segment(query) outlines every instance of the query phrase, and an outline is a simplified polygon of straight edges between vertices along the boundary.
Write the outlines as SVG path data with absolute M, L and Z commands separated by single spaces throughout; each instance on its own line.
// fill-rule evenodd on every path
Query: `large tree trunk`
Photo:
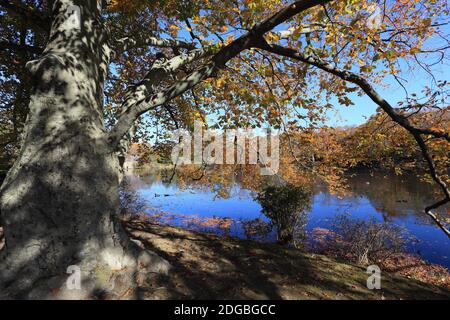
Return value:
M 100 16 L 102 0 L 56 0 L 53 7 L 53 22 L 49 41 L 41 59 L 27 63 L 34 81 L 29 113 L 25 127 L 23 146 L 19 157 L 2 185 L 0 202 L 2 222 L 5 233 L 6 247 L 0 252 L 0 296 L 27 298 L 93 298 L 106 295 L 114 298 L 133 297 L 137 266 L 146 263 L 157 269 L 167 267 L 160 261 L 154 263 L 153 256 L 140 252 L 135 244 L 129 240 L 116 216 L 119 211 L 119 163 L 115 152 L 109 147 L 103 121 L 103 88 L 110 54 Z M 81 269 L 81 291 L 65 285 L 69 276 L 68 267 L 74 265 Z M 81 29 L 72 23 L 67 23 L 68 11 L 70 5 L 77 5 L 81 14 Z

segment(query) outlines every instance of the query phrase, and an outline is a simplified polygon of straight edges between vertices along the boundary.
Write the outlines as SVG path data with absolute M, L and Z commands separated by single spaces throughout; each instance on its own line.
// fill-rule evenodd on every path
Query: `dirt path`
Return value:
M 138 240 L 147 248 L 157 253 L 169 261 L 173 267 L 171 274 L 165 277 L 155 275 L 147 280 L 148 285 L 142 295 L 147 299 L 178 299 L 182 298 L 193 299 L 450 299 L 450 291 L 444 288 L 433 286 L 413 280 L 384 273 L 382 277 L 382 290 L 369 290 L 366 286 L 367 275 L 363 268 L 338 262 L 325 256 L 302 253 L 294 249 L 284 248 L 277 245 L 260 243 L 213 235 L 193 232 L 164 225 L 160 225 L 138 220 L 126 222 L 127 228 L 133 237 Z

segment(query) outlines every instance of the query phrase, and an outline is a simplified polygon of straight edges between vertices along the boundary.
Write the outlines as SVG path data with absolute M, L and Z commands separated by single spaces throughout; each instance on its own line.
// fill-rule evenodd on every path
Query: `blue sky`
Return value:
M 377 106 L 365 95 L 360 97 L 355 94 L 351 97 L 355 105 L 348 107 L 340 105 L 336 98 L 333 102 L 338 113 L 334 112 L 328 113 L 329 119 L 326 125 L 335 126 L 352 126 L 364 123 L 369 117 L 375 113 Z M 426 86 L 434 88 L 432 76 L 415 63 L 413 65 L 415 70 L 409 70 L 408 66 L 404 62 L 400 61 L 401 71 L 400 77 L 404 80 L 403 83 L 409 94 L 417 93 L 419 97 L 421 92 Z M 394 108 L 398 102 L 405 100 L 406 95 L 404 90 L 392 76 L 389 76 L 384 79 L 383 86 L 377 86 L 376 88 L 380 95 L 388 101 Z M 436 80 L 446 80 L 450 82 L 450 60 L 447 52 L 445 57 L 442 62 L 432 67 L 432 73 Z M 448 46 L 448 43 L 436 37 L 425 42 L 424 48 L 440 48 Z M 450 25 L 443 25 L 440 29 L 448 40 L 450 33 Z M 421 61 L 426 58 L 428 62 L 435 62 L 438 56 L 434 54 L 427 56 L 420 56 Z M 443 23 L 446 21 L 435 21 Z
M 331 100 L 335 108 L 327 113 L 328 120 L 325 124 L 329 126 L 356 126 L 366 122 L 368 118 L 376 112 L 377 106 L 372 100 L 365 95 L 360 96 L 356 93 L 349 95 L 355 105 L 351 106 L 340 105 L 336 97 Z M 416 64 L 414 70 L 409 70 L 408 66 L 400 61 L 402 74 L 398 75 L 403 79 L 403 84 L 409 94 L 416 93 L 420 96 L 421 91 L 427 86 L 434 88 L 432 79 L 430 75 Z M 405 100 L 406 96 L 404 89 L 399 84 L 392 76 L 388 76 L 383 80 L 383 84 L 376 87 L 377 92 L 393 106 L 397 106 L 397 103 Z M 450 83 L 450 63 L 447 57 L 441 63 L 434 66 L 432 70 L 433 74 L 437 80 L 448 80 Z M 184 28 L 179 31 L 179 37 L 184 40 L 188 41 L 192 40 L 190 34 Z M 430 40 L 423 46 L 439 47 L 443 45 L 441 43 Z M 446 35 L 450 34 L 450 26 L 442 26 L 441 30 Z M 286 26 L 282 25 L 276 29 L 286 29 Z M 216 39 L 212 35 L 210 39 Z M 429 59 L 435 59 L 432 55 Z M 234 35 L 239 36 L 239 32 Z
M 359 97 L 357 94 L 353 94 L 352 99 L 355 105 L 347 107 L 339 104 L 335 98 L 333 101 L 336 109 L 328 113 L 329 120 L 326 125 L 335 126 L 352 126 L 364 123 L 369 117 L 375 113 L 377 106 L 366 96 Z M 409 93 L 415 93 L 419 94 L 423 90 L 425 86 L 432 86 L 432 81 L 431 76 L 422 69 L 418 69 L 407 74 L 401 74 L 406 81 L 404 84 Z M 387 77 L 384 82 L 385 86 L 377 86 L 378 91 L 391 105 L 396 106 L 398 102 L 405 100 L 405 90 L 397 83 L 393 77 Z M 450 66 L 448 62 L 443 63 L 434 67 L 433 72 L 437 80 L 450 80 Z
M 364 123 L 372 115 L 376 112 L 377 106 L 372 100 L 365 95 L 359 96 L 357 93 L 349 95 L 355 105 L 351 106 L 340 105 L 337 99 L 333 98 L 331 101 L 335 108 L 327 113 L 328 120 L 325 124 L 329 126 L 356 126 Z M 409 94 L 416 93 L 420 96 L 421 91 L 427 86 L 434 87 L 432 78 L 428 73 L 417 65 L 414 66 L 415 70 L 409 70 L 405 63 L 399 62 L 402 66 L 400 75 L 403 80 L 403 85 L 407 90 Z M 397 103 L 405 100 L 406 96 L 405 91 L 395 79 L 393 76 L 388 76 L 383 80 L 383 84 L 376 86 L 376 89 L 382 97 L 386 99 L 393 107 L 397 106 Z M 434 66 L 432 70 L 436 80 L 446 80 L 450 81 L 450 65 L 449 61 L 444 60 L 439 64 Z M 180 33 L 187 39 L 191 38 L 183 29 Z M 450 32 L 450 27 L 445 27 L 446 31 Z

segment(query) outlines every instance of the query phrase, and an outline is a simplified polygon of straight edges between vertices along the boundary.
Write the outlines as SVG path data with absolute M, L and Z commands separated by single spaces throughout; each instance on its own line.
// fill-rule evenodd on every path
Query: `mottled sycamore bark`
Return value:
M 26 64 L 33 78 L 33 86 L 29 114 L 26 122 L 23 146 L 19 157 L 2 185 L 0 202 L 6 245 L 0 256 L 0 296 L 5 297 L 36 298 L 92 298 L 96 296 L 133 297 L 138 259 L 144 264 L 155 258 L 157 268 L 165 266 L 155 257 L 141 252 L 127 237 L 116 217 L 119 207 L 118 189 L 119 183 L 119 164 L 116 154 L 109 146 L 103 120 L 103 87 L 110 55 L 106 34 L 100 16 L 102 1 L 98 0 L 54 0 L 52 25 L 49 41 L 41 58 Z M 66 283 L 68 277 L 67 268 L 72 265 L 76 265 L 81 268 L 81 290 L 68 290 Z M 77 15 L 69 17 L 72 5 L 80 7 L 80 25 L 76 23 Z
M 106 132 L 103 121 L 103 89 L 111 53 L 101 16 L 102 6 L 108 1 L 96 0 L 54 0 L 45 2 L 52 8 L 50 36 L 41 58 L 27 64 L 33 83 L 31 99 L 20 156 L 8 174 L 1 188 L 0 201 L 1 217 L 5 235 L 5 247 L 0 253 L 0 298 L 91 298 L 100 297 L 123 298 L 135 297 L 136 287 L 148 272 L 168 272 L 168 263 L 154 254 L 140 249 L 127 237 L 116 217 L 119 210 L 118 188 L 120 179 L 120 165 L 117 154 L 124 139 L 140 115 L 167 102 L 192 88 L 203 80 L 212 76 L 230 60 L 245 50 L 258 45 L 264 34 L 299 13 L 331 0 L 299 0 L 287 6 L 255 26 L 248 32 L 214 53 L 210 50 L 196 49 L 190 44 L 174 40 L 148 39 L 145 45 L 162 46 L 177 46 L 191 51 L 171 59 L 157 61 L 142 82 L 130 89 L 122 107 L 123 112 L 111 132 Z M 157 92 L 153 91 L 160 83 L 181 66 L 201 59 L 206 60 L 188 76 Z M 81 267 L 81 290 L 69 290 L 66 284 L 68 267 L 74 265 Z M 131 39 L 120 39 L 124 49 L 136 43 Z M 77 26 L 77 14 L 70 14 L 75 7 L 80 11 L 80 22 Z

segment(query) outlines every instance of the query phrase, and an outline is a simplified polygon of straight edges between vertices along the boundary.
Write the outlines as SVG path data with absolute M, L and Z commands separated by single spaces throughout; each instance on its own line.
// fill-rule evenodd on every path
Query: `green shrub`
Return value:
M 311 201 L 312 195 L 309 189 L 303 187 L 287 184 L 279 186 L 270 185 L 264 188 L 255 198 L 261 205 L 263 214 L 270 219 L 271 225 L 276 228 L 278 244 L 294 244 L 296 247 L 304 237 L 304 227 L 306 223 L 307 213 L 311 207 Z

